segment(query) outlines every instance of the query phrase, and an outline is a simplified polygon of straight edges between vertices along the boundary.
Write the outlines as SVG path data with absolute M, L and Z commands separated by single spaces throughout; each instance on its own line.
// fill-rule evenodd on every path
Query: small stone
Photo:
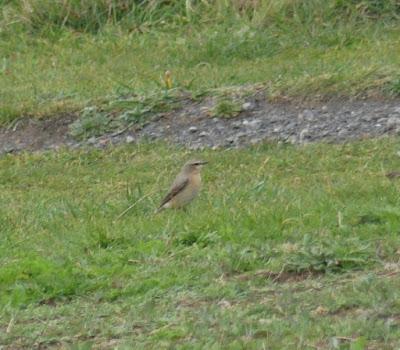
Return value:
M 245 111 L 251 110 L 253 106 L 252 103 L 248 102 L 244 103 L 242 105 L 242 110 Z
M 236 139 L 241 138 L 246 136 L 248 135 L 244 132 L 240 132 L 235 135 Z
M 209 135 L 209 133 L 204 131 L 203 131 L 199 133 L 200 138 L 201 137 L 205 137 Z
M 387 119 L 387 127 L 390 128 L 395 127 L 400 125 L 400 118 L 396 117 L 391 117 Z M 379 120 L 378 121 L 379 123 Z
M 238 121 L 236 121 L 232 123 L 232 127 L 235 129 L 240 129 L 241 127 L 242 122 Z
M 155 132 L 151 132 L 148 136 L 149 136 L 149 138 L 153 140 L 158 138 L 160 136 L 159 134 Z
M 311 110 L 307 109 L 305 110 L 304 110 L 302 114 L 304 119 L 310 121 L 314 119 L 314 114 Z
M 369 115 L 364 115 L 366 116 L 362 117 L 362 120 L 369 122 L 373 120 L 373 116 Z
M 133 136 L 129 135 L 128 135 L 125 140 L 125 142 L 129 144 L 129 143 L 133 143 L 135 139 L 134 138 Z
M 260 138 L 253 138 L 251 139 L 250 140 L 250 144 L 254 145 L 259 143 L 263 140 Z
M 291 143 L 292 144 L 296 144 L 297 142 L 297 137 L 293 135 L 294 136 L 291 136 L 287 137 L 287 142 Z
M 325 105 L 323 105 L 321 109 L 323 112 L 326 112 L 328 109 L 329 108 Z
M 348 124 L 348 128 L 350 129 L 354 129 L 359 127 L 359 123 L 357 122 L 352 122 Z
M 231 308 L 232 306 L 230 302 L 226 300 L 223 299 L 218 302 L 218 306 L 222 307 L 223 308 Z
M 190 144 L 189 149 L 194 150 L 203 150 L 204 148 L 204 146 L 203 145 L 199 143 L 196 143 L 191 145 Z
M 387 118 L 381 118 L 377 120 L 377 123 L 381 124 L 386 122 L 387 120 Z
M 96 137 L 92 136 L 94 137 L 90 137 L 87 141 L 87 144 L 91 144 L 91 145 L 95 144 L 97 140 L 96 141 Z
M 102 139 L 98 141 L 99 146 L 104 146 L 108 144 L 109 142 L 110 141 L 106 138 Z
M 60 145 L 56 144 L 52 144 L 48 146 L 48 149 L 53 150 L 58 150 L 60 149 Z
M 72 143 L 69 147 L 72 149 L 76 149 L 81 147 L 82 146 L 81 143 Z
M 196 133 L 198 129 L 198 128 L 194 126 L 190 126 L 192 127 L 189 127 L 189 132 L 192 133 Z
M 12 153 L 18 150 L 17 149 L 17 148 L 11 145 L 7 145 L 3 148 L 3 152 L 0 153 Z
M 306 128 L 302 130 L 299 135 L 299 140 L 302 144 L 305 140 L 305 139 L 309 137 L 309 130 Z
M 243 125 L 245 125 L 252 128 L 258 128 L 258 127 L 261 122 L 261 120 L 257 119 L 253 119 L 255 120 L 247 120 L 243 121 Z

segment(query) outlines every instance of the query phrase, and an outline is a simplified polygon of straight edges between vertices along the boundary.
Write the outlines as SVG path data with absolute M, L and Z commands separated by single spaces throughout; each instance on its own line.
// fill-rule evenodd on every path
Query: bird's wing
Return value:
M 168 193 L 162 201 L 159 207 L 160 208 L 162 207 L 180 192 L 188 185 L 189 181 L 189 179 L 183 179 L 185 180 L 177 181 L 175 182 Z

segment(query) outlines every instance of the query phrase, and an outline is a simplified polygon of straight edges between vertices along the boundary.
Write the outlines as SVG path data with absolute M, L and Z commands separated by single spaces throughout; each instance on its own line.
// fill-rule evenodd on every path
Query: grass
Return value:
M 184 101 L 188 99 L 180 90 L 174 89 L 166 90 L 162 93 L 156 93 L 138 96 L 123 96 L 109 101 L 98 106 L 92 106 L 84 108 L 77 119 L 69 125 L 69 131 L 70 135 L 77 139 L 83 139 L 94 136 L 99 136 L 111 131 L 121 131 L 133 125 L 142 125 L 156 115 L 162 113 L 179 109 Z
M 0 160 L 0 265 L 0 343 L 5 349 L 44 347 L 75 349 L 105 348 L 252 349 L 393 349 L 400 346 L 399 263 L 399 182 L 386 179 L 385 172 L 397 169 L 399 141 L 396 137 L 338 145 L 309 145 L 299 148 L 288 145 L 263 145 L 241 150 L 191 152 L 161 145 L 128 146 L 101 151 L 67 151 L 3 156 Z M 190 157 L 207 159 L 210 163 L 204 170 L 204 187 L 200 196 L 186 211 L 166 211 L 156 216 L 153 212 L 179 166 Z M 117 216 L 134 202 L 139 202 L 124 216 L 116 221 Z
M 214 107 L 210 112 L 210 116 L 216 117 L 229 118 L 237 116 L 241 111 L 242 109 L 242 105 L 241 107 L 240 101 L 235 101 L 235 100 L 224 97 L 219 99 L 218 99 Z
M 240 150 L 209 150 L 192 152 L 163 144 L 139 144 L 101 150 L 68 150 L 64 151 L 0 156 L 0 348 L 125 349 L 396 349 L 400 347 L 400 291 L 399 182 L 384 176 L 386 172 L 398 170 L 399 138 L 387 138 L 336 145 L 321 144 L 301 146 L 266 144 Z M 283 96 L 316 99 L 338 96 L 398 97 L 400 76 L 399 6 L 397 0 L 309 0 L 265 0 L 140 1 L 116 0 L 68 1 L 17 0 L 0 2 L 0 125 L 28 115 L 39 118 L 78 110 L 81 116 L 69 128 L 75 138 L 86 138 L 135 123 L 142 123 L 156 113 L 178 109 L 183 99 L 214 95 L 216 103 L 211 115 L 233 117 L 242 106 L 239 97 L 263 86 L 267 99 Z M 166 211 L 154 216 L 154 211 L 179 166 L 190 157 L 207 159 L 209 164 L 204 170 L 204 188 L 199 198 L 185 211 Z M 171 70 L 172 87 L 166 84 L 165 71 Z
M 71 2 L 71 8 L 55 7 L 55 2 L 38 2 L 32 0 L 21 2 L 23 9 L 15 10 L 17 2 L 0 5 L 3 14 L 0 18 L 1 35 L 0 48 L 0 124 L 24 116 L 42 117 L 99 105 L 126 95 L 164 94 L 163 76 L 166 70 L 172 71 L 173 87 L 196 94 L 234 85 L 261 83 L 267 88 L 266 95 L 273 98 L 281 95 L 313 99 L 334 96 L 398 96 L 399 87 L 400 48 L 397 4 L 393 1 L 387 0 L 379 6 L 372 0 L 358 2 L 352 5 L 337 1 L 261 1 L 259 6 L 239 10 L 233 6 L 224 7 L 225 1 L 201 2 L 191 10 L 187 7 L 190 2 L 178 1 L 175 6 L 146 9 L 148 17 L 139 14 L 140 7 L 128 11 L 125 17 L 119 12 L 124 7 L 122 0 L 107 12 L 106 2 L 98 0 L 98 15 L 93 15 L 94 8 L 75 9 L 82 2 Z M 108 19 L 103 17 L 106 13 L 115 14 Z M 77 12 L 58 13 L 65 10 Z

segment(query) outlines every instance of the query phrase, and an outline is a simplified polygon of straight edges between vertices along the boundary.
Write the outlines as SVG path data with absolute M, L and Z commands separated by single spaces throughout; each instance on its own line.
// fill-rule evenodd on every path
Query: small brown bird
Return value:
M 191 160 L 186 163 L 182 168 L 180 172 L 175 179 L 168 193 L 162 201 L 157 211 L 158 212 L 164 209 L 171 208 L 181 208 L 190 203 L 197 195 L 200 189 L 201 185 L 201 180 L 200 171 L 203 165 L 208 163 L 206 161 L 196 160 Z

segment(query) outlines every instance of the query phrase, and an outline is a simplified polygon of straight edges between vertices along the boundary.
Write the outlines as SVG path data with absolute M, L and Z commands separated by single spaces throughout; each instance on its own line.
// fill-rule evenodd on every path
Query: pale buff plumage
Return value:
M 169 208 L 181 208 L 188 204 L 197 196 L 201 186 L 201 178 L 200 171 L 203 165 L 208 163 L 204 161 L 194 160 L 188 162 L 182 167 L 181 171 L 177 176 L 174 181 L 168 193 L 162 201 L 158 209 L 158 211 Z

